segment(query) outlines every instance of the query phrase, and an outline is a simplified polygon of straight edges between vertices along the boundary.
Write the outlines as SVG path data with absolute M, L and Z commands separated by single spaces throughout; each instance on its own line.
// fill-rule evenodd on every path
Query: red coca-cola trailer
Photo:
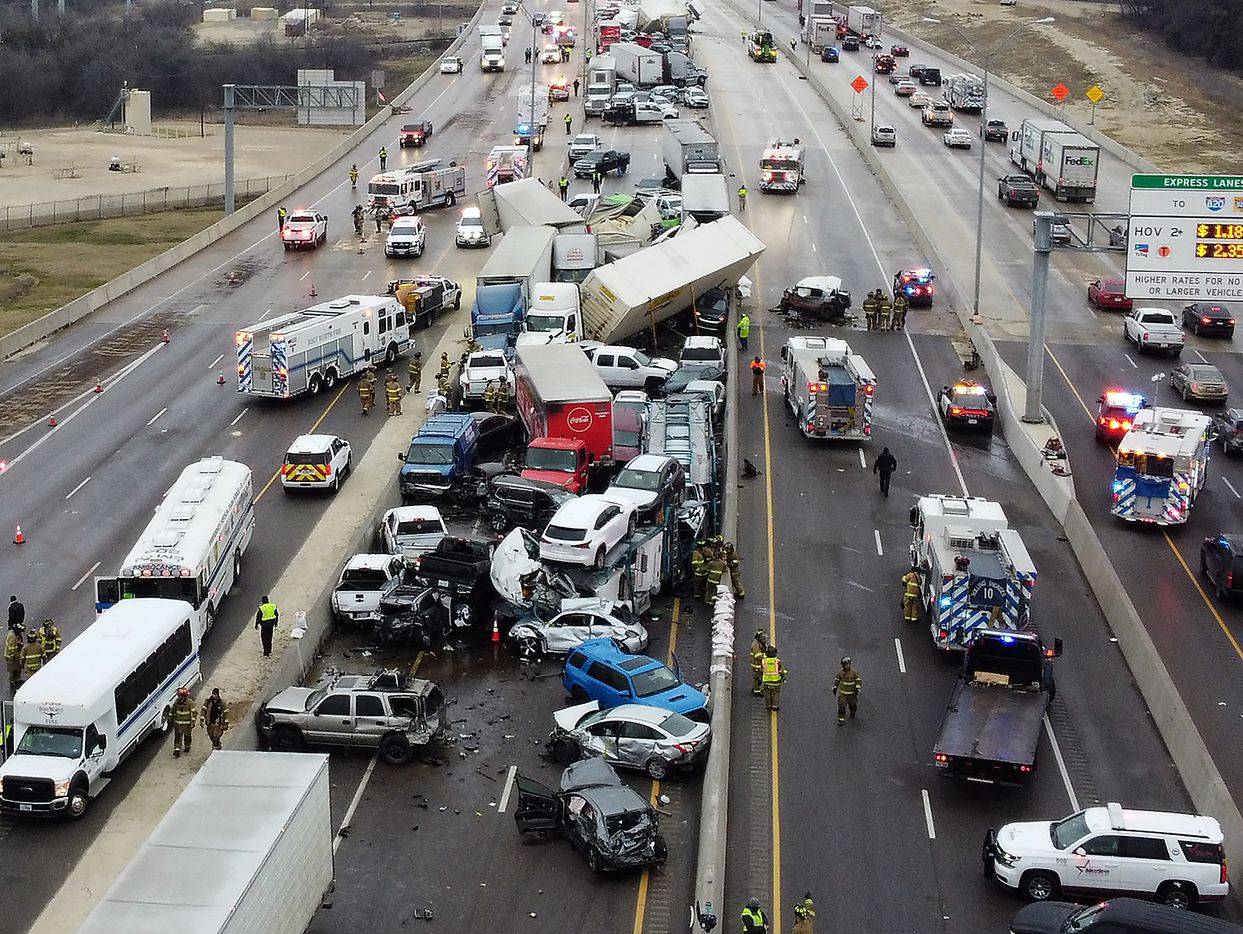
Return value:
M 531 440 L 544 437 L 563 438 L 583 441 L 591 464 L 595 467 L 611 464 L 613 456 L 612 395 L 591 362 L 577 344 L 553 344 L 549 345 L 520 345 L 516 351 L 515 373 L 517 410 Z

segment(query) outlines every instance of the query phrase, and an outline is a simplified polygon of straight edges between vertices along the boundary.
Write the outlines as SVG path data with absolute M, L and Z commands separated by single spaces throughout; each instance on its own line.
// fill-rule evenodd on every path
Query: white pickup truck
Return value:
M 390 554 L 356 554 L 347 561 L 331 597 L 331 609 L 338 622 L 359 625 L 378 622 L 381 618 L 380 603 L 399 586 L 405 564 L 401 556 Z
M 1176 357 L 1181 354 L 1185 341 L 1185 335 L 1174 313 L 1165 309 L 1153 307 L 1135 308 L 1124 320 L 1124 337 L 1134 343 L 1138 352 L 1144 352 L 1151 349 L 1166 350 Z

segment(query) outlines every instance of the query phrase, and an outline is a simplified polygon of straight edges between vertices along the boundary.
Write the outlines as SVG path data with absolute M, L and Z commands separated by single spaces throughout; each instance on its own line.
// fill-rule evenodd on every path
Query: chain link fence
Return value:
M 24 229 L 78 221 L 141 215 L 188 207 L 223 206 L 225 185 L 221 182 L 181 187 L 160 188 L 137 192 L 83 196 L 78 198 L 0 207 L 0 230 Z M 281 175 L 235 181 L 236 200 L 242 202 L 261 195 L 281 185 L 292 176 Z

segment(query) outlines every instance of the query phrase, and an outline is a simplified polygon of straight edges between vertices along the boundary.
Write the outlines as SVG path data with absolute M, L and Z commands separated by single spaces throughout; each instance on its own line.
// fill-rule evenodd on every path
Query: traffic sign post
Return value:
M 1135 300 L 1220 301 L 1243 299 L 1243 176 L 1191 175 L 1132 175 L 1126 263 L 1126 296 Z
M 850 84 L 855 93 L 852 103 L 852 117 L 857 121 L 863 122 L 863 107 L 862 94 L 868 88 L 869 84 L 862 75 L 858 75 Z
M 1085 96 L 1090 102 L 1092 106 L 1089 124 L 1094 125 L 1095 107 L 1104 98 L 1104 90 L 1098 85 L 1093 85 L 1085 92 Z
M 1050 91 L 1051 95 L 1061 108 L 1061 113 L 1064 117 L 1065 109 L 1065 102 L 1070 92 L 1064 84 L 1059 82 Z

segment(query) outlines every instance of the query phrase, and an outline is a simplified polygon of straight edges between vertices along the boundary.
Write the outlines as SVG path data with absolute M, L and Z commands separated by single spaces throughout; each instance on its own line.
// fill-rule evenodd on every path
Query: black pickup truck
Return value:
M 1051 660 L 1062 653 L 1062 641 L 1056 638 L 1053 649 L 1046 649 L 1037 634 L 1030 632 L 980 630 L 967 648 L 934 749 L 934 764 L 949 776 L 987 783 L 1021 784 L 1035 768 L 1037 749 L 1043 718 L 1056 693 Z
M 1033 180 L 1027 176 L 1022 174 L 1005 176 L 998 178 L 998 200 L 1004 200 L 1008 206 L 1023 205 L 1037 207 L 1039 200 L 1039 189 Z
M 417 581 L 440 592 L 471 599 L 484 597 L 491 586 L 490 573 L 492 545 L 487 541 L 447 536 L 438 543 L 434 550 L 424 553 L 414 560 L 413 575 Z

